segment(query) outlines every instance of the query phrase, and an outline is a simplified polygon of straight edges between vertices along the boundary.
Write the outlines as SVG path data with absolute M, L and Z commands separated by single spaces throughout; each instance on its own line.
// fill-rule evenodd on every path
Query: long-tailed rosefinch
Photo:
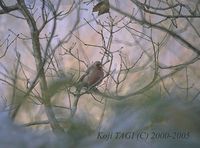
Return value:
M 80 97 L 80 92 L 83 87 L 94 87 L 100 84 L 102 81 L 104 77 L 103 66 L 101 62 L 99 61 L 97 61 L 89 67 L 84 75 L 82 75 L 78 82 L 78 84 L 76 92 L 77 93 L 74 101 L 73 104 L 71 111 L 71 117 L 73 117 L 77 109 L 78 101 Z
M 89 67 L 84 75 L 83 74 L 79 80 L 79 83 L 81 83 L 81 86 L 84 87 L 96 86 L 100 84 L 101 83 L 104 76 L 103 68 L 102 67 L 102 63 L 99 61 L 97 61 Z

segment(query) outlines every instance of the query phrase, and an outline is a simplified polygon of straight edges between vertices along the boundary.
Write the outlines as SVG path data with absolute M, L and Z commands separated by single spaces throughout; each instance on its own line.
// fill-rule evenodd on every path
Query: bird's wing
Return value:
M 93 8 L 93 12 L 96 12 L 100 10 L 100 8 L 104 3 L 104 1 L 99 2 L 97 5 L 96 4 Z
M 99 15 L 106 13 L 109 13 L 110 3 L 109 5 L 109 0 L 104 0 L 98 3 L 98 4 L 93 7 L 93 12 L 98 12 L 98 16 Z

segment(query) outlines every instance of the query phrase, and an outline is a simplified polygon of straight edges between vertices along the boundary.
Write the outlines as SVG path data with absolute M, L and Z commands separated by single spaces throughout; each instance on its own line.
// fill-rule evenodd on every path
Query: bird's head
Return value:
M 102 69 L 103 66 L 101 62 L 100 61 L 96 61 L 94 64 L 97 68 L 98 69 Z

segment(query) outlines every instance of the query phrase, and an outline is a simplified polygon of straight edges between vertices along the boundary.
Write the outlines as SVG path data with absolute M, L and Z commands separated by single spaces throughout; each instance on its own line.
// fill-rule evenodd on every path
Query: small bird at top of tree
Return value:
M 99 61 L 97 61 L 89 67 L 85 73 L 86 74 L 83 74 L 79 80 L 79 87 L 90 87 L 94 85 L 95 86 L 99 85 L 101 83 L 104 76 L 103 68 L 102 68 L 103 66 L 101 62 Z
M 93 7 L 93 12 L 98 12 L 98 15 L 101 15 L 105 13 L 109 13 L 110 6 L 109 1 L 110 0 L 102 0 L 102 1 L 98 3 L 98 4 Z
M 78 101 L 80 97 L 80 92 L 83 87 L 89 88 L 90 87 L 94 87 L 100 84 L 102 81 L 104 77 L 103 66 L 101 62 L 99 61 L 97 61 L 89 67 L 88 68 L 85 73 L 85 74 L 82 75 L 78 82 L 77 88 L 76 92 L 77 94 L 73 103 L 73 105 L 71 109 L 71 117 L 73 117 L 77 109 Z

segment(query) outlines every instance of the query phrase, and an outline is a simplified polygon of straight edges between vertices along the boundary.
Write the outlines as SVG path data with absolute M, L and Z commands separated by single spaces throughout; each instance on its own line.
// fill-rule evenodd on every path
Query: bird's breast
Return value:
M 94 71 L 90 74 L 88 76 L 88 85 L 95 85 L 93 84 L 98 83 L 96 85 L 100 84 L 102 80 L 101 79 L 103 78 L 104 74 L 102 70 L 97 70 L 95 71 Z

